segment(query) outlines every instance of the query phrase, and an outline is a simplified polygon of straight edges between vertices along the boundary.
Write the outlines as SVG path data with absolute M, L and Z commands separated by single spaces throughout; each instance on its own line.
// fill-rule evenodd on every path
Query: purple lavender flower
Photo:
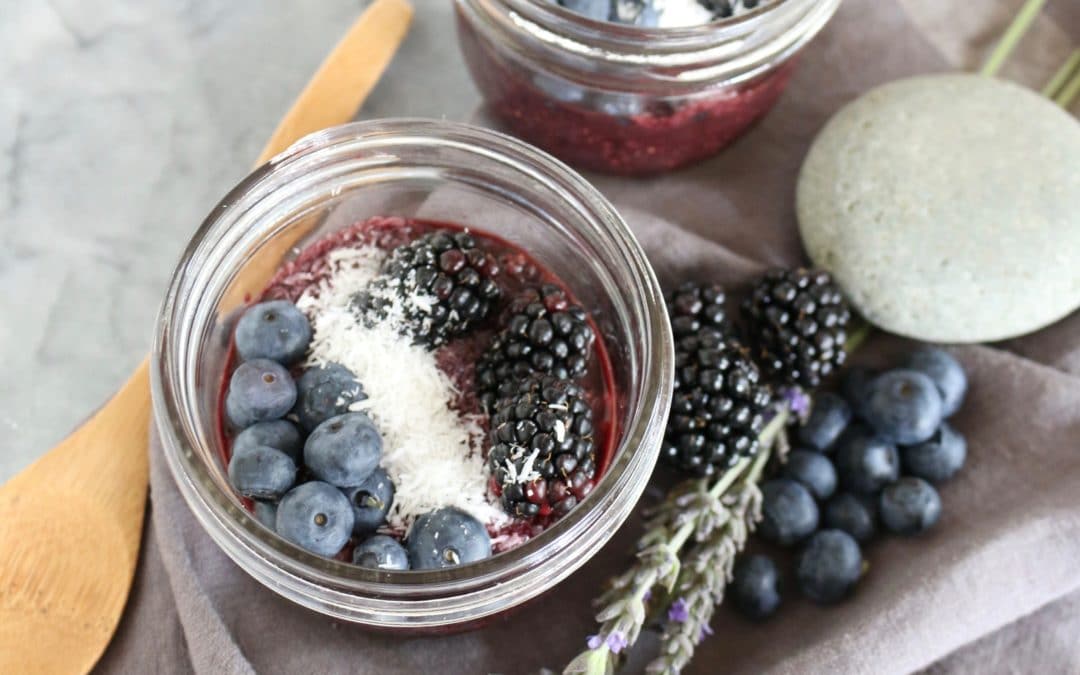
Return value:
M 688 605 L 684 598 L 680 597 L 673 602 L 668 611 L 667 616 L 669 621 L 680 623 L 686 621 L 689 617 Z
M 627 647 L 628 643 L 626 638 L 621 631 L 613 631 L 607 638 L 606 643 L 610 651 L 614 654 L 618 654 Z
M 791 387 L 783 390 L 783 397 L 787 402 L 792 412 L 801 417 L 810 411 L 810 399 L 804 391 L 797 387 Z
M 591 650 L 595 650 L 599 648 L 603 645 L 603 638 L 598 635 L 592 635 L 587 637 L 587 647 Z
M 698 643 L 702 642 L 706 637 L 714 634 L 714 632 L 708 624 L 703 624 L 700 629 L 697 639 Z
M 643 602 L 647 602 L 651 599 L 652 595 L 652 593 L 651 589 L 647 589 L 649 590 L 646 590 L 642 598 Z

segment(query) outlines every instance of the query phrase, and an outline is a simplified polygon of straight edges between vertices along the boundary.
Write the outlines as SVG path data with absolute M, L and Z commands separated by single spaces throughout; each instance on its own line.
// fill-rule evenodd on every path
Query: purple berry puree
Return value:
M 331 233 L 307 246 L 296 258 L 283 264 L 255 302 L 277 299 L 295 301 L 309 288 L 328 278 L 331 269 L 327 260 L 330 252 L 343 247 L 373 246 L 389 250 L 418 238 L 435 229 L 463 230 L 461 225 L 392 217 L 375 217 Z M 594 483 L 599 480 L 610 463 L 618 433 L 615 411 L 617 407 L 614 380 L 608 354 L 602 340 L 596 340 L 588 375 L 581 383 L 592 408 L 595 422 L 594 439 L 597 467 Z M 481 412 L 474 380 L 476 362 L 498 328 L 502 317 L 501 306 L 487 319 L 463 336 L 453 339 L 436 351 L 438 365 L 454 382 L 461 394 L 454 407 L 463 414 Z M 525 289 L 544 284 L 556 284 L 570 295 L 562 281 L 523 250 L 494 235 L 468 228 L 477 245 L 496 257 L 500 270 L 496 279 L 502 290 L 505 305 Z M 536 535 L 558 519 L 552 513 L 531 521 L 516 520 L 490 533 L 495 541 L 495 552 L 508 550 Z M 235 353 L 231 353 L 223 375 L 222 394 L 227 390 L 228 380 L 237 364 Z M 220 414 L 219 433 L 227 455 L 232 439 L 223 418 Z M 343 560 L 351 559 L 351 544 L 337 556 Z M 405 532 L 394 533 L 400 538 Z
M 578 101 L 557 99 L 534 84 L 537 72 L 499 54 L 459 16 L 461 44 L 467 62 L 492 114 L 515 135 L 578 167 L 614 174 L 637 175 L 658 173 L 682 167 L 714 155 L 738 138 L 775 105 L 787 84 L 794 68 L 794 59 L 740 84 L 703 91 L 690 97 L 649 97 L 639 110 L 616 114 L 599 110 L 586 94 Z

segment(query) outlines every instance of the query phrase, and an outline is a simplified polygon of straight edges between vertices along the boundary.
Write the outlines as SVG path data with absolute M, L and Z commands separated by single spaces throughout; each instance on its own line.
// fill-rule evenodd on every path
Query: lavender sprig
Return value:
M 677 586 L 678 597 L 673 604 L 663 631 L 661 653 L 647 668 L 647 672 L 666 675 L 680 672 L 692 659 L 696 645 L 712 632 L 709 626 L 716 606 L 722 602 L 727 583 L 731 580 L 736 557 L 743 548 L 760 515 L 762 496 L 757 484 L 770 452 L 764 449 L 743 477 L 722 499 L 728 511 L 726 523 L 688 553 L 683 566 L 683 573 Z
M 637 560 L 631 568 L 612 580 L 610 589 L 596 601 L 601 608 L 595 619 L 601 624 L 598 632 L 587 639 L 587 648 L 566 666 L 563 674 L 608 675 L 614 672 L 620 653 L 635 643 L 646 621 L 648 601 L 655 587 L 660 586 L 670 594 L 680 577 L 680 551 L 692 538 L 697 542 L 707 542 L 715 530 L 726 531 L 732 520 L 731 508 L 723 497 L 735 485 L 754 485 L 770 454 L 769 450 L 778 436 L 782 436 L 790 412 L 784 404 L 761 433 L 761 450 L 755 458 L 743 458 L 710 486 L 710 479 L 699 479 L 688 481 L 674 488 L 648 521 L 645 534 L 639 539 Z M 681 616 L 680 609 L 676 608 L 676 616 Z

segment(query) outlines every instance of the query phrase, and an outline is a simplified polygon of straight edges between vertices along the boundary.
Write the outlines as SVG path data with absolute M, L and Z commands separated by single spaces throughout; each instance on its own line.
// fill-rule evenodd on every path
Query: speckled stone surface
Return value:
M 1054 322 L 1080 306 L 1080 122 L 1031 90 L 1007 82 L 962 73 L 904 79 L 876 88 L 840 110 L 815 140 L 802 168 L 797 188 L 797 210 L 801 236 L 811 260 L 832 271 L 861 313 L 872 322 L 888 331 L 923 340 L 947 342 L 993 341 L 1027 333 Z

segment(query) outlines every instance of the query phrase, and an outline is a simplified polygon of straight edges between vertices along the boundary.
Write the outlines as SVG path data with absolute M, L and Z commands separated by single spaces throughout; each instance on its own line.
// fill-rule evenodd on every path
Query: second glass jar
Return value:
M 550 0 L 455 0 L 460 43 L 468 66 L 494 117 L 514 134 L 579 167 L 617 174 L 650 174 L 674 169 L 714 155 L 737 138 L 776 104 L 791 75 L 797 52 L 824 27 L 841 0 L 775 0 L 737 17 L 688 28 L 649 29 L 594 21 L 566 10 Z

